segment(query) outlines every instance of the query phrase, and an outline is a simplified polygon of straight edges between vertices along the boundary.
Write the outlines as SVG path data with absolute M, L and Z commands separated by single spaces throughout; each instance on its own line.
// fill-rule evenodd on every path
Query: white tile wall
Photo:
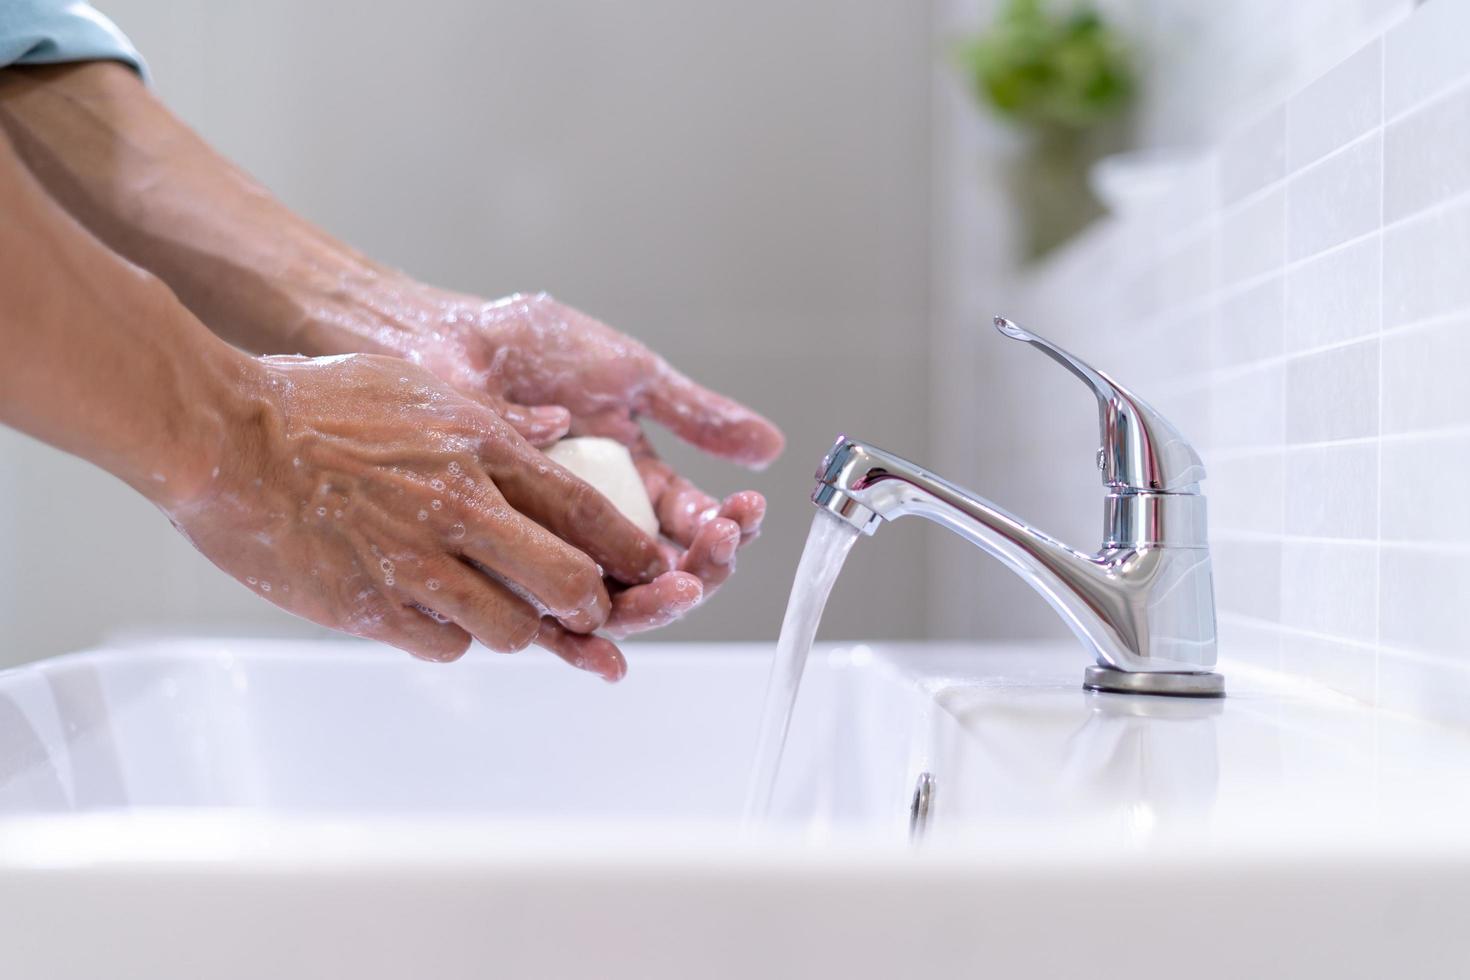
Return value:
M 1346 59 L 1224 138 L 1180 189 L 1108 222 L 1027 278 L 1011 305 L 1016 317 L 1109 370 L 1177 420 L 1201 449 L 1207 462 L 1223 660 L 1263 664 L 1311 677 L 1363 699 L 1470 727 L 1470 143 L 1470 1 L 1428 0 Z M 1018 456 L 1012 484 L 1043 483 L 1056 471 L 1056 439 L 1006 444 Z M 1069 423 L 1081 401 L 1048 408 L 1080 457 L 1087 451 Z M 1060 515 L 1026 512 L 1044 527 Z M 1054 506 L 1087 506 L 1066 496 Z

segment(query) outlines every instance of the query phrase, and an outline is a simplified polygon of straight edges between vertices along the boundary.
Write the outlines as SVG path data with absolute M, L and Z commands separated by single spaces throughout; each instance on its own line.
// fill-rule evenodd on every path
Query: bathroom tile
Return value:
M 1216 311 L 1212 305 L 1203 305 L 1167 318 L 1160 323 L 1158 332 L 1154 339 L 1156 366 L 1163 378 L 1172 383 L 1200 379 L 1209 372 L 1212 366 L 1208 341 L 1216 318 Z
M 1157 296 L 1160 311 L 1170 311 L 1189 304 L 1198 302 L 1207 296 L 1213 288 L 1213 235 L 1203 231 L 1181 241 L 1170 251 L 1161 257 L 1155 272 L 1158 281 Z
M 1408 330 L 1386 336 L 1381 341 L 1383 431 L 1389 434 L 1470 425 L 1470 317 Z
M 1280 618 L 1282 595 L 1282 543 L 1275 541 L 1245 540 L 1216 536 L 1211 546 L 1212 568 L 1215 581 L 1217 604 L 1220 611 L 1266 621 L 1276 621 Z
M 1178 430 L 1198 450 L 1210 446 L 1212 418 L 1211 411 L 1214 395 L 1211 385 L 1202 380 L 1199 382 L 1157 393 L 1148 399 Z
M 1470 436 L 1462 431 L 1434 436 L 1384 440 L 1382 445 L 1381 536 L 1387 541 L 1470 547 Z
M 1286 409 L 1286 438 L 1289 443 L 1319 442 L 1363 437 L 1377 434 L 1378 423 L 1378 342 L 1377 338 L 1294 358 L 1288 363 L 1285 401 Z
M 1470 190 L 1470 86 L 1451 93 L 1420 108 L 1389 126 L 1385 133 L 1384 160 L 1384 221 L 1392 222 Z
M 1287 257 L 1292 260 L 1304 258 L 1378 228 L 1382 187 L 1381 134 L 1375 134 L 1339 151 L 1291 177 L 1287 184 Z
M 1215 530 L 1267 534 L 1280 534 L 1283 526 L 1283 459 L 1279 450 L 1265 453 L 1206 460 L 1208 476 L 1203 486 L 1208 502 L 1210 527 Z
M 1243 619 L 1230 614 L 1221 614 L 1217 624 L 1218 650 L 1220 669 L 1227 675 L 1227 684 L 1232 665 L 1241 663 L 1272 670 L 1281 670 L 1282 631 L 1276 626 Z
M 1220 202 L 1225 205 L 1233 204 L 1263 188 L 1282 179 L 1286 171 L 1285 166 L 1286 113 L 1284 107 L 1278 106 L 1239 130 L 1223 144 L 1218 159 Z
M 1380 651 L 1378 661 L 1377 704 L 1383 708 L 1420 717 L 1463 728 L 1470 725 L 1470 662 L 1461 663 L 1453 659 L 1426 658 L 1390 649 Z
M 1292 266 L 1287 273 L 1285 311 L 1285 349 L 1294 352 L 1348 340 L 1375 332 L 1379 327 L 1382 247 L 1381 236 L 1375 235 Z
M 1281 188 L 1276 188 L 1231 209 L 1222 216 L 1220 223 L 1220 286 L 1228 286 L 1245 279 L 1278 269 L 1285 259 L 1285 194 Z
M 1459 0 L 1434 0 L 1420 6 L 1411 17 L 1388 32 L 1385 38 L 1384 83 L 1385 89 L 1385 112 L 1390 117 L 1409 109 L 1470 75 L 1470 45 L 1465 44 L 1470 35 L 1470 6 Z
M 1153 234 L 1165 242 L 1175 236 L 1191 236 L 1201 230 L 1217 206 L 1219 198 L 1218 185 L 1219 166 L 1215 152 L 1201 152 L 1197 158 L 1182 163 L 1157 201 Z
M 1287 449 L 1284 480 L 1285 528 L 1292 535 L 1334 538 L 1371 538 L 1377 535 L 1378 507 L 1378 446 L 1373 443 Z
M 1307 678 L 1348 696 L 1367 703 L 1374 703 L 1377 651 L 1370 646 L 1338 641 L 1329 638 L 1304 636 L 1288 633 L 1282 637 L 1280 656 L 1283 669 L 1295 675 Z
M 1432 210 L 1386 229 L 1383 248 L 1384 329 L 1430 317 L 1470 310 L 1470 280 L 1465 257 L 1470 254 L 1470 203 L 1461 203 L 1445 208 Z
M 1377 625 L 1378 549 L 1377 543 L 1342 543 L 1287 540 L 1282 547 L 1281 594 L 1281 620 L 1284 625 L 1317 633 L 1366 642 L 1375 642 Z
M 1286 164 L 1288 171 L 1294 172 L 1374 128 L 1381 120 L 1382 62 L 1381 43 L 1374 42 L 1352 55 L 1302 90 L 1287 103 L 1287 133 Z
M 1381 642 L 1386 646 L 1456 657 L 1470 657 L 1467 641 L 1465 608 L 1466 597 L 1470 595 L 1470 552 L 1446 549 L 1384 544 L 1381 549 Z
M 1284 278 L 1278 275 L 1230 294 L 1221 300 L 1219 314 L 1213 321 L 1210 348 L 1212 362 L 1219 368 L 1259 361 L 1280 354 L 1283 348 Z
M 1214 393 L 1210 407 L 1211 445 L 1218 449 L 1279 446 L 1284 439 L 1283 368 L 1278 364 L 1244 372 L 1225 379 Z

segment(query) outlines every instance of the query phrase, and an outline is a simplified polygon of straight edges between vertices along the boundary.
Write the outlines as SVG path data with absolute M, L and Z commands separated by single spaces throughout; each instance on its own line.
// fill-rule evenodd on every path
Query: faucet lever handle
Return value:
M 1182 434 L 1152 407 L 1107 376 L 1060 347 L 998 315 L 993 324 L 1005 336 L 1033 345 L 1092 388 L 1099 403 L 1101 447 L 1098 460 L 1105 484 L 1118 490 L 1142 492 L 1197 492 L 1197 484 L 1206 476 L 1202 460 Z

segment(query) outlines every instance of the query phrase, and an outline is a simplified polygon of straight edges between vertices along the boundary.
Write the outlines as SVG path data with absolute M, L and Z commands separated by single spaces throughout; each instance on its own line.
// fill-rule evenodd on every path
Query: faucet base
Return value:
M 1225 694 L 1223 674 L 1211 672 L 1190 673 L 1180 672 L 1131 672 L 1095 664 L 1085 668 L 1083 686 L 1087 691 L 1199 698 L 1223 698 Z

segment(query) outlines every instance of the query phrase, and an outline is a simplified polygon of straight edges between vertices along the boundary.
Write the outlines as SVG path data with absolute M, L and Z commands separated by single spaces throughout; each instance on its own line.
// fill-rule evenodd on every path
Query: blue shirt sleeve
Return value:
M 13 64 L 30 65 L 51 64 L 92 60 L 115 60 L 128 65 L 146 79 L 148 70 L 141 56 L 124 34 L 109 20 L 86 3 L 78 0 L 0 0 L 0 69 Z

